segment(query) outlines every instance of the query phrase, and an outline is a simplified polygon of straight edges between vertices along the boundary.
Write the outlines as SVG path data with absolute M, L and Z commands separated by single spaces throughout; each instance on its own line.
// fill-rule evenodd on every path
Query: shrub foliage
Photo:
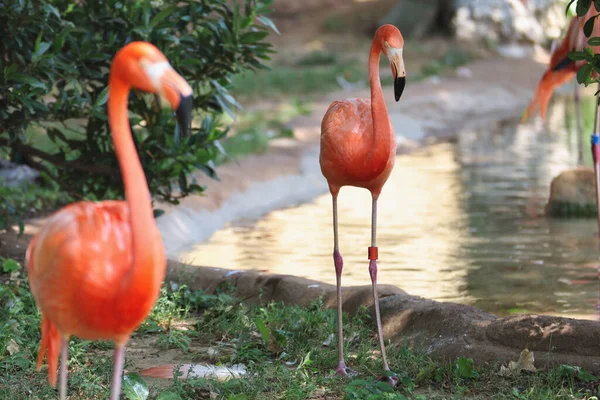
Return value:
M 174 67 L 194 88 L 195 121 L 191 135 L 185 138 L 178 136 L 172 112 L 160 110 L 158 97 L 133 91 L 130 97 L 130 119 L 135 141 L 153 197 L 174 203 L 180 198 L 205 189 L 189 179 L 190 172 L 199 168 L 215 178 L 212 161 L 221 149 L 218 141 L 228 130 L 218 122 L 222 112 L 232 113 L 238 105 L 227 89 L 232 75 L 249 69 L 264 68 L 262 63 L 272 51 L 265 38 L 276 27 L 266 16 L 273 0 L 246 0 L 241 4 L 220 0 L 144 0 L 132 2 L 120 0 L 77 1 L 57 0 L 0 0 L 0 155 L 41 170 L 75 198 L 103 199 L 121 197 L 123 193 L 121 180 L 109 133 L 106 111 L 108 73 L 112 57 L 126 43 L 137 40 L 150 41 L 163 51 Z

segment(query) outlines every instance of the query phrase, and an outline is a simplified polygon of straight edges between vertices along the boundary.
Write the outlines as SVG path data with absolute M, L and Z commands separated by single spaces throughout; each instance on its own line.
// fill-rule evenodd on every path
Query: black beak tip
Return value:
M 394 83 L 394 89 L 396 103 L 400 98 L 404 90 L 406 82 L 406 78 L 404 77 L 396 77 Z
M 176 111 L 177 122 L 182 136 L 186 136 L 191 128 L 192 115 L 193 105 L 193 99 L 192 94 L 188 96 L 181 96 L 180 103 Z

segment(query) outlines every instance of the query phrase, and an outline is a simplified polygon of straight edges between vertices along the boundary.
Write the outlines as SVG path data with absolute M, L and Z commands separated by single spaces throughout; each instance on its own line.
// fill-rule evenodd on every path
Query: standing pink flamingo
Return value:
M 156 301 L 165 273 L 166 261 L 163 243 L 152 213 L 151 198 L 142 167 L 133 142 L 128 120 L 127 102 L 130 88 L 160 94 L 176 112 L 181 132 L 186 134 L 191 120 L 192 89 L 182 77 L 176 73 L 162 53 L 150 43 L 132 41 L 116 54 L 110 70 L 108 107 L 109 123 L 125 189 L 126 201 L 80 202 L 68 205 L 51 216 L 28 246 L 26 258 L 31 291 L 42 314 L 42 340 L 38 357 L 38 370 L 46 354 L 49 366 L 48 374 L 51 386 L 56 386 L 58 355 L 61 351 L 60 400 L 66 400 L 68 346 L 69 336 L 74 335 L 87 340 L 104 339 L 115 342 L 114 369 L 109 400 L 119 400 L 124 360 L 124 350 L 131 334 L 147 316 Z
M 335 371 L 337 375 L 344 376 L 353 373 L 345 364 L 343 353 L 343 339 L 341 289 L 341 277 L 343 266 L 343 260 L 339 250 L 338 235 L 337 197 L 341 187 L 346 185 L 364 188 L 372 193 L 372 220 L 371 245 L 368 249 L 369 269 L 372 284 L 378 333 L 384 370 L 389 372 L 382 329 L 377 288 L 377 268 L 378 250 L 376 244 L 376 232 L 377 200 L 386 181 L 390 175 L 394 165 L 396 150 L 396 138 L 387 111 L 379 77 L 379 60 L 382 52 L 389 58 L 394 79 L 395 100 L 398 101 L 405 87 L 406 75 L 402 54 L 404 41 L 400 32 L 394 25 L 383 25 L 376 31 L 372 44 L 369 57 L 369 79 L 371 91 L 371 99 L 350 99 L 332 102 L 322 120 L 321 129 L 320 162 L 322 173 L 327 180 L 333 200 L 334 260 L 337 288 L 338 338 L 339 363 Z M 397 377 L 388 376 L 388 382 L 394 386 L 397 382 Z

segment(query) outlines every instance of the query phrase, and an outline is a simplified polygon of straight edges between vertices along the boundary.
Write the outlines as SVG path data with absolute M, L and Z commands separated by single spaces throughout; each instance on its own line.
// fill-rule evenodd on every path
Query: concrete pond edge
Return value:
M 600 374 L 600 322 L 534 314 L 499 317 L 471 306 L 447 302 L 440 302 L 412 295 L 393 285 L 379 285 L 380 305 L 385 340 L 415 348 L 436 359 L 451 361 L 459 357 L 471 358 L 478 364 L 499 362 L 505 364 L 518 359 L 522 350 L 527 349 L 534 353 L 536 368 L 541 369 L 562 364 L 579 366 L 596 374 Z M 207 267 L 192 266 L 169 260 L 165 282 L 175 282 L 188 285 L 193 290 L 200 289 L 212 294 L 220 285 L 233 285 L 236 296 L 252 304 L 263 304 L 274 301 L 290 305 L 307 306 L 315 299 L 321 297 L 325 308 L 336 308 L 336 289 L 334 285 L 295 276 Z M 361 306 L 365 306 L 373 316 L 374 311 L 371 285 L 344 287 L 342 292 L 343 310 L 352 317 Z

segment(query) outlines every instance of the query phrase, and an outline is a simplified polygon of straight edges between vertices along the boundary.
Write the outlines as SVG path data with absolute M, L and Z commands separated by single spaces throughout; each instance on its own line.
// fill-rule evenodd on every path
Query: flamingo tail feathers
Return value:
M 43 362 L 44 356 L 46 356 L 48 365 L 48 372 L 49 382 L 52 387 L 56 387 L 57 380 L 58 360 L 61 347 L 61 336 L 55 325 L 46 317 L 42 313 L 42 320 L 41 324 L 42 338 L 38 355 L 37 368 L 38 372 L 40 370 Z
M 574 71 L 567 69 L 555 69 L 553 70 L 549 70 L 544 74 L 537 87 L 533 98 L 523 115 L 522 122 L 524 122 L 535 114 L 535 112 L 539 109 L 542 120 L 545 120 L 547 108 L 551 97 L 555 89 L 572 79 L 575 74 Z

